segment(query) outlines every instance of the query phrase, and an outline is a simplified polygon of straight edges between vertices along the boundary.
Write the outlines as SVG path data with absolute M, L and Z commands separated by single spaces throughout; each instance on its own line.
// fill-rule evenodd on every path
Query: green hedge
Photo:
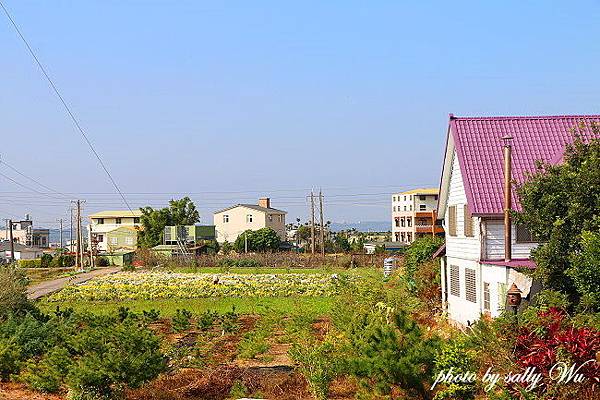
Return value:
M 42 259 L 26 259 L 24 260 L 18 260 L 18 263 L 19 267 L 24 268 L 38 268 L 42 267 L 41 260 Z

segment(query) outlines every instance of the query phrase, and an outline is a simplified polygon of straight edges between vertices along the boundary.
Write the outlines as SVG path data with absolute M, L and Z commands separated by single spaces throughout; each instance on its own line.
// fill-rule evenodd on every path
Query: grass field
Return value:
M 301 309 L 309 315 L 319 316 L 330 312 L 334 299 L 326 297 L 270 297 L 258 298 L 215 298 L 143 300 L 96 302 L 75 301 L 71 302 L 49 302 L 45 300 L 41 300 L 37 303 L 41 310 L 47 312 L 55 310 L 58 305 L 61 309 L 70 308 L 80 312 L 86 311 L 99 314 L 108 314 L 116 310 L 120 307 L 127 307 L 134 312 L 153 309 L 159 310 L 163 316 L 172 316 L 177 309 L 187 309 L 195 314 L 199 314 L 206 310 L 216 311 L 221 313 L 230 311 L 234 305 L 239 314 L 258 314 L 262 315 L 271 313 L 288 314 L 295 310 Z

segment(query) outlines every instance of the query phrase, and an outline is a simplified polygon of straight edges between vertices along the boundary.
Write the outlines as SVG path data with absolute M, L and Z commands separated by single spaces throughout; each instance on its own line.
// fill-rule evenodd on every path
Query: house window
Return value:
M 400 226 L 400 221 L 397 217 L 395 220 L 395 226 L 398 227 Z
M 450 294 L 456 297 L 460 297 L 460 278 L 459 267 L 455 265 L 450 265 Z
M 133 245 L 133 237 L 129 236 L 125 238 L 125 243 L 128 245 Z
M 397 201 L 396 200 L 396 198 L 394 195 L 393 197 L 393 202 Z
M 403 232 L 401 232 L 401 241 L 404 242 L 405 242 L 405 233 Z
M 505 308 L 507 295 L 507 285 L 504 283 L 498 283 L 498 310 L 502 312 Z
M 412 242 L 412 234 L 411 232 L 407 232 L 407 242 L 410 242 L 408 243 Z
M 279 215 L 279 222 L 282 222 L 283 224 L 284 220 L 284 215 Z
M 426 206 L 425 204 L 421 204 L 419 207 L 420 211 L 426 211 Z
M 247 223 L 251 223 L 253 222 L 253 218 L 252 214 L 248 214 L 246 217 L 246 221 Z
M 448 207 L 448 234 L 451 236 L 456 236 L 456 206 L 454 205 Z
M 490 286 L 488 282 L 483 282 L 483 305 L 484 311 L 489 311 L 491 310 L 490 301 Z
M 463 229 L 465 238 L 466 237 L 473 237 L 473 220 L 470 212 L 466 203 L 463 207 L 464 219 L 464 229 Z
M 413 210 L 413 206 L 411 204 L 409 207 L 410 212 L 411 211 Z
M 113 245 L 117 245 L 118 243 L 118 238 L 116 237 L 112 237 L 111 240 L 111 244 Z
M 434 200 L 438 200 L 438 195 L 434 195 Z
M 116 218 L 115 221 L 116 224 L 120 224 L 122 223 L 122 219 L 120 218 Z
M 411 227 L 412 225 L 412 219 L 411 217 L 407 217 L 406 219 L 407 223 L 407 227 Z
M 405 205 L 403 208 L 404 211 L 407 211 L 407 207 Z
M 400 226 L 403 227 L 405 226 L 405 219 L 404 217 L 400 219 Z
M 425 201 L 426 200 L 426 196 L 424 195 L 420 195 L 419 198 L 421 201 Z
M 229 215 L 223 215 L 223 223 L 228 223 L 229 221 Z
M 393 212 L 396 212 L 396 208 L 397 207 L 393 206 Z
M 100 235 L 97 235 L 97 241 L 100 242 L 104 242 L 104 236 L 102 234 L 98 234 Z
M 476 273 L 474 269 L 466 268 L 465 271 L 465 296 L 466 300 L 475 303 L 477 302 L 476 287 Z
M 99 218 L 96 220 L 97 224 L 104 224 L 104 220 L 103 218 Z
M 271 222 L 273 221 L 273 216 L 272 214 L 268 214 L 268 221 Z
M 135 224 L 139 224 L 140 222 L 140 218 L 138 217 L 134 217 L 133 219 L 133 223 Z
M 517 226 L 516 224 L 516 242 L 519 243 L 533 243 L 537 242 L 536 238 L 533 236 L 531 232 L 527 229 L 525 225 L 518 224 Z
M 407 196 L 405 194 L 404 199 L 405 202 L 407 200 Z

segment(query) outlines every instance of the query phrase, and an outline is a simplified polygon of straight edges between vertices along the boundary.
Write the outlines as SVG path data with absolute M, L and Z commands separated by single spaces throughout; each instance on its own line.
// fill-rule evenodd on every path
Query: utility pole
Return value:
M 60 225 L 60 247 L 62 250 L 63 246 L 63 220 L 61 217 L 58 221 Z
M 325 256 L 325 238 L 324 227 L 323 206 L 323 199 L 322 192 L 320 189 L 319 194 L 319 199 L 320 221 L 320 227 L 321 249 L 321 253 L 324 258 Z
M 70 210 L 70 235 L 69 237 L 70 241 L 70 245 L 69 245 L 71 254 L 73 251 L 73 209 L 71 205 Z
M 9 236 L 10 240 L 11 256 L 11 262 L 15 262 L 14 246 L 13 229 L 12 219 L 10 220 L 9 221 Z
M 83 238 L 81 222 L 81 208 L 82 200 L 77 200 L 71 202 L 76 205 L 76 228 L 77 234 L 76 257 L 76 268 L 83 271 Z
M 315 255 L 315 210 L 314 195 L 311 189 L 310 200 L 311 198 L 311 254 Z
M 245 253 L 249 252 L 248 251 L 248 247 L 247 236 L 248 231 L 246 230 L 244 233 L 244 239 Z

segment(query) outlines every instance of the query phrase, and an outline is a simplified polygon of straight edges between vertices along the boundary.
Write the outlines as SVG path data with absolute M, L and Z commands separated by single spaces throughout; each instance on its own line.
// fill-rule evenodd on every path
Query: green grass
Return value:
M 222 313 L 230 311 L 234 305 L 239 314 L 259 314 L 263 315 L 271 313 L 284 314 L 289 314 L 300 307 L 311 315 L 318 316 L 327 314 L 331 311 L 334 299 L 326 297 L 265 297 L 263 298 L 217 298 L 183 299 L 139 300 L 112 302 L 49 302 L 45 300 L 41 300 L 37 303 L 41 310 L 47 312 L 54 311 L 58 305 L 62 309 L 69 307 L 79 312 L 88 311 L 97 314 L 109 314 L 121 307 L 127 307 L 132 311 L 138 313 L 144 310 L 156 309 L 160 311 L 162 316 L 173 316 L 177 309 L 187 309 L 195 314 L 199 314 L 206 310 L 216 311 Z

